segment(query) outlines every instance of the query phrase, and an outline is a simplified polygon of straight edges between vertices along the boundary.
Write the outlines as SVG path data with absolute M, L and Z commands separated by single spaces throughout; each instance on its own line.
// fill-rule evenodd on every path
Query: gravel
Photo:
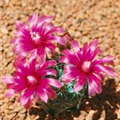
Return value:
M 98 39 L 100 44 L 101 49 L 105 52 L 101 55 L 104 56 L 109 54 L 115 57 L 114 63 L 114 67 L 119 76 L 114 79 L 109 79 L 106 77 L 103 84 L 103 92 L 95 97 L 87 99 L 89 101 L 84 102 L 81 108 L 81 111 L 74 112 L 69 115 L 64 115 L 59 116 L 58 120 L 116 120 L 120 120 L 120 0 L 0 0 L 0 47 L 0 76 L 7 75 L 11 75 L 14 70 L 12 63 L 14 57 L 12 51 L 12 47 L 9 43 L 13 36 L 13 32 L 15 28 L 14 24 L 16 20 L 21 20 L 26 22 L 29 15 L 33 14 L 35 12 L 41 15 L 45 14 L 46 15 L 55 15 L 54 23 L 58 26 L 62 26 L 66 30 L 74 37 L 79 40 L 81 47 L 85 42 L 89 42 L 92 39 Z M 34 104 L 30 111 L 36 110 L 36 112 L 31 113 L 25 110 L 17 101 L 18 96 L 17 95 L 11 98 L 5 98 L 4 96 L 5 90 L 5 86 L 0 79 L 0 120 L 54 120 L 55 117 L 47 115 L 42 111 L 40 111 Z

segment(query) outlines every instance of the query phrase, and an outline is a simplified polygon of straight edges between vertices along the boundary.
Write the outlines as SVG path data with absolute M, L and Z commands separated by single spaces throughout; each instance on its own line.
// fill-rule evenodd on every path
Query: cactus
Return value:
M 68 84 L 64 84 L 62 88 L 58 90 L 59 89 L 53 89 L 56 91 L 57 97 L 55 100 L 49 100 L 48 103 L 40 102 L 37 104 L 42 108 L 48 113 L 53 115 L 57 115 L 64 112 L 70 112 L 75 109 L 76 109 L 76 110 L 80 108 L 81 104 L 83 101 L 87 96 L 87 82 L 81 91 L 76 93 L 76 91 L 75 93 L 73 89 L 74 83 L 75 82 L 72 82 Z M 60 81 L 61 81 L 61 77 L 63 73 L 63 67 L 64 65 L 60 63 L 58 64 L 57 64 L 55 68 L 57 71 L 57 76 L 59 80 Z

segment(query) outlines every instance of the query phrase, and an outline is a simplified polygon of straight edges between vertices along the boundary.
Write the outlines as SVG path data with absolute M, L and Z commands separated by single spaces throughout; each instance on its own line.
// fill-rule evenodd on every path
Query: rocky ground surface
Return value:
M 81 45 L 86 42 L 92 39 L 99 39 L 100 44 L 101 48 L 104 52 L 102 56 L 108 55 L 109 54 L 115 57 L 114 63 L 115 61 L 114 67 L 119 76 L 115 79 L 110 79 L 106 77 L 103 84 L 103 91 L 101 94 L 91 98 L 83 104 L 80 111 L 75 111 L 70 114 L 63 114 L 56 118 L 52 116 L 48 115 L 43 111 L 37 108 L 37 106 L 33 106 L 30 111 L 26 111 L 17 101 L 17 96 L 8 99 L 4 97 L 5 90 L 5 86 L 0 79 L 0 120 L 55 120 L 53 119 L 64 120 L 120 120 L 120 0 L 0 0 L 0 72 L 1 76 L 5 75 L 9 75 L 13 73 L 13 67 L 12 65 L 14 56 L 13 58 L 12 48 L 9 43 L 13 36 L 13 32 L 15 29 L 14 23 L 17 20 L 27 21 L 27 17 L 35 12 L 41 15 L 45 14 L 46 15 L 55 15 L 54 23 L 59 26 L 61 26 L 67 30 L 72 36 L 79 40 Z

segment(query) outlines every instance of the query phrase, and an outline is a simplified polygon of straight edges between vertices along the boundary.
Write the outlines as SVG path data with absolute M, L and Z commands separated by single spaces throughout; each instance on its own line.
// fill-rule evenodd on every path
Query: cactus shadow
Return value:
M 116 84 L 114 79 L 108 79 L 110 80 L 106 80 L 105 84 L 104 84 L 102 89 L 103 89 L 102 93 L 101 94 L 89 99 L 88 98 L 89 104 L 91 107 L 91 109 L 96 111 L 98 112 L 95 112 L 92 118 L 92 120 L 99 120 L 97 119 L 101 118 L 103 111 L 104 113 L 104 118 L 101 120 L 116 120 L 117 118 L 116 110 L 120 108 L 117 106 L 120 106 L 120 91 L 116 92 Z
M 52 115 L 47 113 L 42 109 L 37 107 L 32 107 L 29 112 L 29 115 L 32 116 L 32 115 L 36 116 L 34 120 L 74 120 L 73 117 L 78 117 L 80 113 L 79 110 L 75 110 L 69 113 L 67 112 L 68 113 L 65 112 L 58 115 L 54 114 L 56 115 Z
M 114 79 L 108 79 L 110 80 L 106 80 L 105 83 L 102 88 L 102 93 L 91 98 L 89 98 L 85 101 L 83 103 L 81 107 L 82 112 L 83 111 L 84 111 L 88 112 L 86 113 L 89 114 L 89 111 L 86 111 L 86 108 L 84 107 L 89 106 L 90 106 L 91 110 L 97 111 L 93 114 L 93 115 L 91 119 L 89 120 L 97 120 L 101 118 L 103 112 L 104 110 L 104 118 L 101 120 L 116 120 L 117 118 L 116 110 L 119 109 L 120 103 L 120 91 L 116 92 L 116 83 Z M 48 114 L 42 109 L 34 107 L 32 107 L 29 112 L 30 116 L 34 115 L 38 117 L 37 118 L 33 120 L 74 120 L 74 117 L 76 117 L 80 116 L 80 110 L 75 110 L 70 113 L 63 113 L 57 116 L 55 115 L 50 115 Z M 86 105 L 86 101 L 88 101 L 89 104 Z

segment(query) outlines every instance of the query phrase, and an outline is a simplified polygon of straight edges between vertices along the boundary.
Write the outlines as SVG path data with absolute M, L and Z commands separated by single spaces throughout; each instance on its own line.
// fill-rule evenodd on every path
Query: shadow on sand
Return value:
M 101 116 L 102 112 L 104 111 L 105 114 L 104 119 L 105 120 L 116 120 L 117 118 L 117 114 L 115 112 L 117 108 L 118 110 L 118 106 L 116 105 L 120 105 L 120 91 L 118 92 L 116 92 L 116 84 L 114 79 L 108 79 L 110 80 L 106 80 L 105 84 L 104 84 L 102 89 L 103 89 L 102 93 L 101 94 L 94 97 L 90 98 L 87 100 L 89 104 L 87 105 L 91 107 L 91 109 L 96 111 L 93 116 L 92 119 L 93 120 L 98 120 Z M 55 120 L 53 119 L 60 120 L 73 120 L 73 117 L 78 117 L 80 114 L 80 110 L 78 111 L 73 111 L 70 113 L 63 113 L 56 117 L 56 116 L 49 115 L 41 109 L 32 107 L 29 112 L 30 116 L 31 115 L 39 116 L 40 117 L 35 120 Z M 81 107 L 82 110 L 86 111 L 85 106 L 86 106 L 85 103 L 87 102 L 84 102 Z

